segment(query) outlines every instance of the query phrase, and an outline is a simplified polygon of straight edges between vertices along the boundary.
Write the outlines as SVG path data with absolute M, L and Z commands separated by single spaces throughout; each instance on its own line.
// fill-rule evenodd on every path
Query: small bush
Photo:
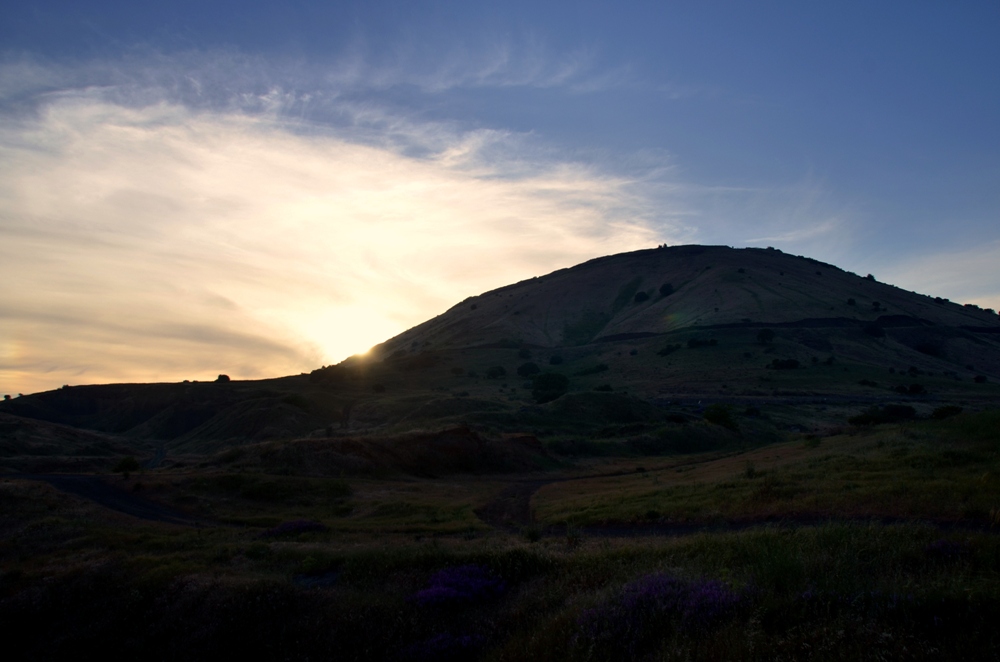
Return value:
M 681 344 L 668 344 L 663 348 L 656 353 L 660 356 L 666 356 L 682 348 Z
M 517 373 L 519 376 L 527 378 L 539 373 L 541 371 L 538 365 L 532 362 L 527 362 L 517 368 Z
M 124 479 L 128 480 L 131 472 L 137 471 L 140 469 L 140 465 L 134 456 L 128 456 L 123 458 L 113 467 L 112 471 L 115 473 L 121 473 Z
M 712 346 L 716 346 L 718 344 L 716 339 L 703 340 L 696 338 L 692 338 L 687 341 L 687 346 L 691 349 L 695 349 Z
M 773 342 L 775 335 L 774 331 L 770 329 L 761 329 L 757 334 L 756 338 L 758 343 L 763 344 L 769 344 Z
M 800 364 L 796 359 L 773 359 L 771 363 L 768 367 L 775 370 L 787 370 L 799 368 Z
M 650 296 L 645 292 L 640 291 L 635 294 L 634 299 L 634 303 L 641 303 L 649 300 Z
M 662 285 L 659 289 L 659 294 L 660 292 L 661 297 L 665 297 L 669 296 L 674 293 L 674 289 L 671 283 L 667 283 Z
M 501 366 L 494 366 L 487 369 L 485 374 L 487 378 L 492 379 L 496 379 L 504 376 L 508 373 L 505 368 Z
M 549 365 L 559 365 L 563 363 L 563 357 L 560 355 L 552 355 L 549 360 Z
M 532 355 L 531 351 L 527 348 L 521 348 L 518 353 L 519 358 L 525 360 L 531 359 Z
M 847 305 L 852 306 L 856 306 L 856 300 L 853 298 L 848 298 L 847 301 Z
M 226 383 L 231 381 L 229 376 L 224 374 L 220 374 L 215 381 L 218 383 Z
M 594 388 L 595 391 L 606 392 L 611 392 L 613 389 L 611 385 L 609 384 L 604 384 L 598 386 Z
M 972 380 L 976 383 L 980 384 L 985 383 L 988 381 L 986 376 L 984 375 L 978 375 Z
M 848 419 L 849 424 L 856 426 L 863 426 L 890 423 L 895 423 L 908 420 L 912 420 L 916 418 L 916 411 L 912 406 L 889 404 L 881 408 L 877 407 L 872 407 L 857 415 Z
M 542 404 L 556 399 L 568 391 L 569 380 L 566 376 L 558 373 L 543 373 L 534 377 L 532 384 L 532 394 L 538 404 Z
M 733 418 L 729 407 L 721 404 L 714 404 L 707 407 L 704 412 L 703 417 L 706 421 L 729 429 L 734 431 L 738 431 L 738 426 Z
M 951 405 L 947 405 L 936 408 L 932 413 L 930 417 L 937 420 L 941 420 L 955 416 L 963 412 L 963 408 L 962 407 Z

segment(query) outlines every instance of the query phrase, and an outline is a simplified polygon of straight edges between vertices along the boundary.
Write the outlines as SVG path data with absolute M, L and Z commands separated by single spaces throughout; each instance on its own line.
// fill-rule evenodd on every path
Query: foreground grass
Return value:
M 1000 616 L 1000 538 L 989 526 L 988 509 L 996 495 L 997 416 L 989 413 L 757 449 L 739 457 L 659 458 L 626 475 L 552 483 L 536 496 L 536 509 L 545 522 L 560 522 L 575 508 L 592 521 L 647 521 L 648 500 L 657 498 L 658 518 L 822 512 L 911 514 L 919 523 L 833 523 L 795 528 L 755 527 L 736 532 L 657 537 L 589 535 L 574 527 L 538 540 L 477 525 L 472 510 L 499 490 L 499 483 L 481 479 L 362 481 L 287 476 L 204 474 L 141 477 L 150 495 L 220 517 L 226 524 L 199 528 L 150 523 L 120 516 L 37 483 L 0 479 L 0 615 L 9 659 L 118 658 L 211 659 L 243 655 L 273 659 L 415 660 L 794 659 L 994 659 L 1000 652 L 995 624 Z M 327 529 L 263 537 L 264 528 L 280 520 L 308 516 L 324 523 Z M 774 490 L 794 484 L 787 496 L 753 497 L 771 475 Z M 942 516 L 977 526 L 939 527 L 927 522 Z M 572 490 L 597 494 L 590 507 L 571 503 L 586 496 Z M 615 459 L 612 474 L 628 467 Z
M 125 533 L 106 530 L 79 531 L 73 544 L 49 546 L 47 561 L 27 562 L 13 573 L 7 548 L 0 603 L 8 650 L 17 658 L 57 658 L 106 654 L 109 641 L 115 643 L 111 657 L 133 658 L 157 650 L 163 658 L 197 659 L 246 654 L 272 658 L 558 660 L 627 659 L 885 659 L 984 659 L 996 652 L 995 620 L 1000 614 L 1000 540 L 989 534 L 949 535 L 921 526 L 829 525 L 792 531 L 769 529 L 654 540 L 547 539 L 535 545 L 511 536 L 435 539 L 340 540 L 322 534 L 269 543 L 231 532 L 166 533 L 146 529 Z M 645 609 L 628 603 L 628 586 L 651 576 L 664 576 L 694 587 L 714 579 L 735 600 L 706 623 L 690 622 L 682 608 Z M 470 594 L 430 603 L 419 598 L 439 571 L 473 565 L 503 586 L 494 594 Z M 613 628 L 618 618 L 628 624 L 621 641 L 609 642 L 591 628 L 595 616 Z M 70 522 L 50 519 L 43 527 L 68 530 Z

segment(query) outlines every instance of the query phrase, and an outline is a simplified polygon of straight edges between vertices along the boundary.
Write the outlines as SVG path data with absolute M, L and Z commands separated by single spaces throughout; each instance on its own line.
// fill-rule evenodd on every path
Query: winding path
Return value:
M 89 500 L 109 509 L 146 520 L 185 526 L 201 526 L 206 523 L 196 519 L 185 513 L 141 497 L 133 493 L 109 484 L 101 476 L 84 474 L 0 474 L 0 478 L 46 482 L 61 491 L 73 494 Z

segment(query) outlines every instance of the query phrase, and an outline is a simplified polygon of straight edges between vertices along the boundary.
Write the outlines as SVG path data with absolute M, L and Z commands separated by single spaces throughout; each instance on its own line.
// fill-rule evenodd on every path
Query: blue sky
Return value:
M 600 255 L 664 242 L 777 246 L 915 290 L 996 308 L 1000 303 L 1000 7 L 992 2 L 663 2 L 635 3 L 309 2 L 51 2 L 5 3 L 0 16 L 0 273 L 0 391 L 29 392 L 71 383 L 289 374 L 342 359 L 448 308 L 465 296 Z

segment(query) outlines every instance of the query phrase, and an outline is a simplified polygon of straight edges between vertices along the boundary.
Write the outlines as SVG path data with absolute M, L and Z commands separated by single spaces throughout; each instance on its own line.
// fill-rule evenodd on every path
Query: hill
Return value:
M 720 402 L 745 416 L 729 428 L 814 429 L 840 424 L 863 407 L 902 402 L 922 415 L 945 403 L 976 407 L 995 402 L 1000 394 L 1000 319 L 995 312 L 911 292 L 815 260 L 770 249 L 737 249 L 715 246 L 675 246 L 609 256 L 491 291 L 467 300 L 359 356 L 301 375 L 261 381 L 77 386 L 0 402 L 0 413 L 110 434 L 125 440 L 165 443 L 174 454 L 214 452 L 227 445 L 307 437 L 402 433 L 409 430 L 469 424 L 491 433 L 518 431 L 544 436 L 581 434 L 610 438 L 661 425 L 685 425 L 703 416 L 705 406 Z

